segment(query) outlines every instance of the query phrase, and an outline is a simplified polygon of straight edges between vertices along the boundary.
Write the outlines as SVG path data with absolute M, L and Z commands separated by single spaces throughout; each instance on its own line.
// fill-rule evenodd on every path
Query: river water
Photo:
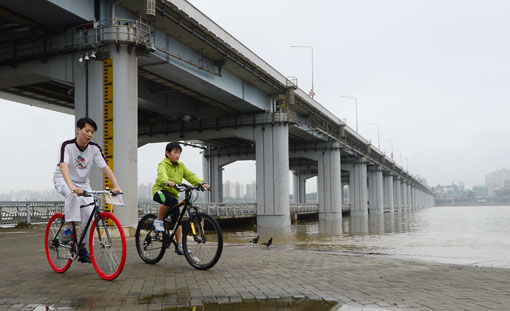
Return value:
M 260 235 L 260 241 L 264 241 L 273 235 L 273 244 L 277 247 L 288 247 L 393 257 L 406 259 L 432 261 L 455 264 L 494 267 L 510 268 L 510 206 L 456 206 L 452 207 L 438 207 L 353 218 L 345 215 L 341 222 L 310 220 L 300 220 L 278 232 L 263 231 L 255 227 L 230 229 L 224 231 L 225 242 L 236 243 L 249 242 L 255 235 Z

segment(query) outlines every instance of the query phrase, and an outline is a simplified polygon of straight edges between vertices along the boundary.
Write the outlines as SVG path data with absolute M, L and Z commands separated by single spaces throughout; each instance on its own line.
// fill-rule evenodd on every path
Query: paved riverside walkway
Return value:
M 341 310 L 510 310 L 510 269 L 486 268 L 400 260 L 379 256 L 294 249 L 276 244 L 268 249 L 261 247 L 254 248 L 249 244 L 226 244 L 219 263 L 209 271 L 199 271 L 192 268 L 183 257 L 170 252 L 156 265 L 145 264 L 138 257 L 133 238 L 128 238 L 128 258 L 122 274 L 114 281 L 101 280 L 91 265 L 75 262 L 65 274 L 54 273 L 47 263 L 43 247 L 44 233 L 43 228 L 19 229 L 0 229 L 0 310 L 46 310 L 46 305 L 51 310 L 177 310 L 189 310 L 208 302 L 217 302 L 219 306 L 248 301 L 309 298 L 325 301 L 338 301 Z

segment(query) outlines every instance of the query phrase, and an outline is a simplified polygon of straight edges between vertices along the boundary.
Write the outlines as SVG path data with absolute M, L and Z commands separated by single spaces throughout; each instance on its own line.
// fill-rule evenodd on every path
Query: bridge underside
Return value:
M 217 186 L 208 199 L 220 203 L 222 199 L 221 168 L 234 160 L 257 160 L 257 214 L 260 222 L 277 226 L 287 224 L 289 219 L 288 171 L 294 171 L 294 191 L 296 203 L 304 203 L 304 181 L 313 176 L 318 176 L 319 213 L 341 217 L 342 188 L 345 183 L 350 185 L 351 208 L 363 214 L 367 212 L 368 191 L 379 207 L 394 201 L 380 198 L 381 190 L 404 207 L 418 206 L 418 184 L 400 168 L 358 134 L 347 130 L 344 124 L 294 86 L 282 81 L 269 66 L 259 66 L 252 60 L 258 56 L 233 41 L 228 44 L 220 38 L 223 34 L 214 34 L 168 1 L 156 1 L 156 13 L 146 37 L 140 35 L 145 26 L 134 20 L 139 16 L 140 0 L 125 0 L 112 5 L 110 1 L 86 1 L 73 5 L 63 2 L 59 6 L 50 1 L 34 0 L 21 1 L 5 0 L 0 6 L 0 97 L 81 117 L 90 116 L 98 121 L 97 141 L 115 156 L 115 167 L 131 201 L 137 199 L 136 148 L 149 143 L 175 141 L 187 141 L 205 146 L 204 159 L 204 175 Z M 107 38 L 113 28 L 116 32 L 114 40 Z M 125 223 L 133 224 L 134 218 L 126 216 Z M 96 182 L 102 186 L 104 180 L 95 176 Z M 104 23 L 100 20 L 107 19 L 114 23 Z M 367 178 L 367 169 L 374 171 Z

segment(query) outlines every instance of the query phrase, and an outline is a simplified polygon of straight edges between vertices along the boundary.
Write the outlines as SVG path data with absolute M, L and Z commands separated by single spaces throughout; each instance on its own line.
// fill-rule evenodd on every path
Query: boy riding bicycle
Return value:
M 176 142 L 167 143 L 165 150 L 165 159 L 158 164 L 158 175 L 152 189 L 153 200 L 161 204 L 158 214 L 158 219 L 154 221 L 154 226 L 156 231 L 165 231 L 163 220 L 167 212 L 178 203 L 179 192 L 174 188 L 176 184 L 182 183 L 183 178 L 193 185 L 198 185 L 204 181 L 188 169 L 183 163 L 179 161 L 182 151 L 182 147 Z M 175 234 L 178 245 L 176 253 L 180 255 L 184 255 L 182 248 L 182 228 L 180 225 L 176 230 Z M 180 212 L 180 208 L 175 208 L 171 213 L 172 220 L 176 220 Z M 209 184 L 202 184 L 206 189 L 210 189 Z
M 61 243 L 70 243 L 72 236 L 72 222 L 80 222 L 82 230 L 93 209 L 93 198 L 80 196 L 84 194 L 82 192 L 91 190 L 89 179 L 91 169 L 94 164 L 102 170 L 113 184 L 112 192 L 120 192 L 120 188 L 114 174 L 107 164 L 105 157 L 99 145 L 91 141 L 97 129 L 96 123 L 91 118 L 82 118 L 77 121 L 77 134 L 76 138 L 63 142 L 59 152 L 59 162 L 54 173 L 53 179 L 56 190 L 65 197 L 64 208 L 66 227 L 61 237 Z M 78 261 L 91 263 L 90 255 L 85 247 Z M 84 240 L 87 244 L 89 232 L 87 232 Z

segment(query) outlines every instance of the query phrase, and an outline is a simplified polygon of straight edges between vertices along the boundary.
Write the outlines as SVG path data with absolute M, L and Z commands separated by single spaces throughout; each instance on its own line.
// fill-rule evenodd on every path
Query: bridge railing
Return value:
M 131 46 L 140 46 L 151 47 L 151 29 L 149 25 L 137 20 L 114 18 L 113 19 L 103 20 L 72 27 L 60 32 L 51 34 L 39 35 L 35 34 L 29 38 L 25 38 L 15 41 L 9 41 L 0 45 L 0 64 L 21 62 L 26 60 L 39 59 L 45 60 L 48 57 L 75 52 L 91 53 L 94 49 L 98 49 L 106 45 L 120 43 L 125 43 Z
M 24 201 L 22 202 L 0 202 L 0 224 L 16 224 L 20 222 L 33 223 L 44 223 L 48 221 L 55 212 L 63 212 L 64 208 L 64 201 Z M 201 203 L 196 205 L 200 211 L 217 218 L 255 217 L 257 213 L 256 208 L 256 203 Z M 290 214 L 317 213 L 319 210 L 319 205 L 313 204 L 290 204 Z M 155 203 L 138 203 L 138 217 L 139 219 L 144 215 L 148 213 L 157 213 L 159 209 L 159 204 Z

